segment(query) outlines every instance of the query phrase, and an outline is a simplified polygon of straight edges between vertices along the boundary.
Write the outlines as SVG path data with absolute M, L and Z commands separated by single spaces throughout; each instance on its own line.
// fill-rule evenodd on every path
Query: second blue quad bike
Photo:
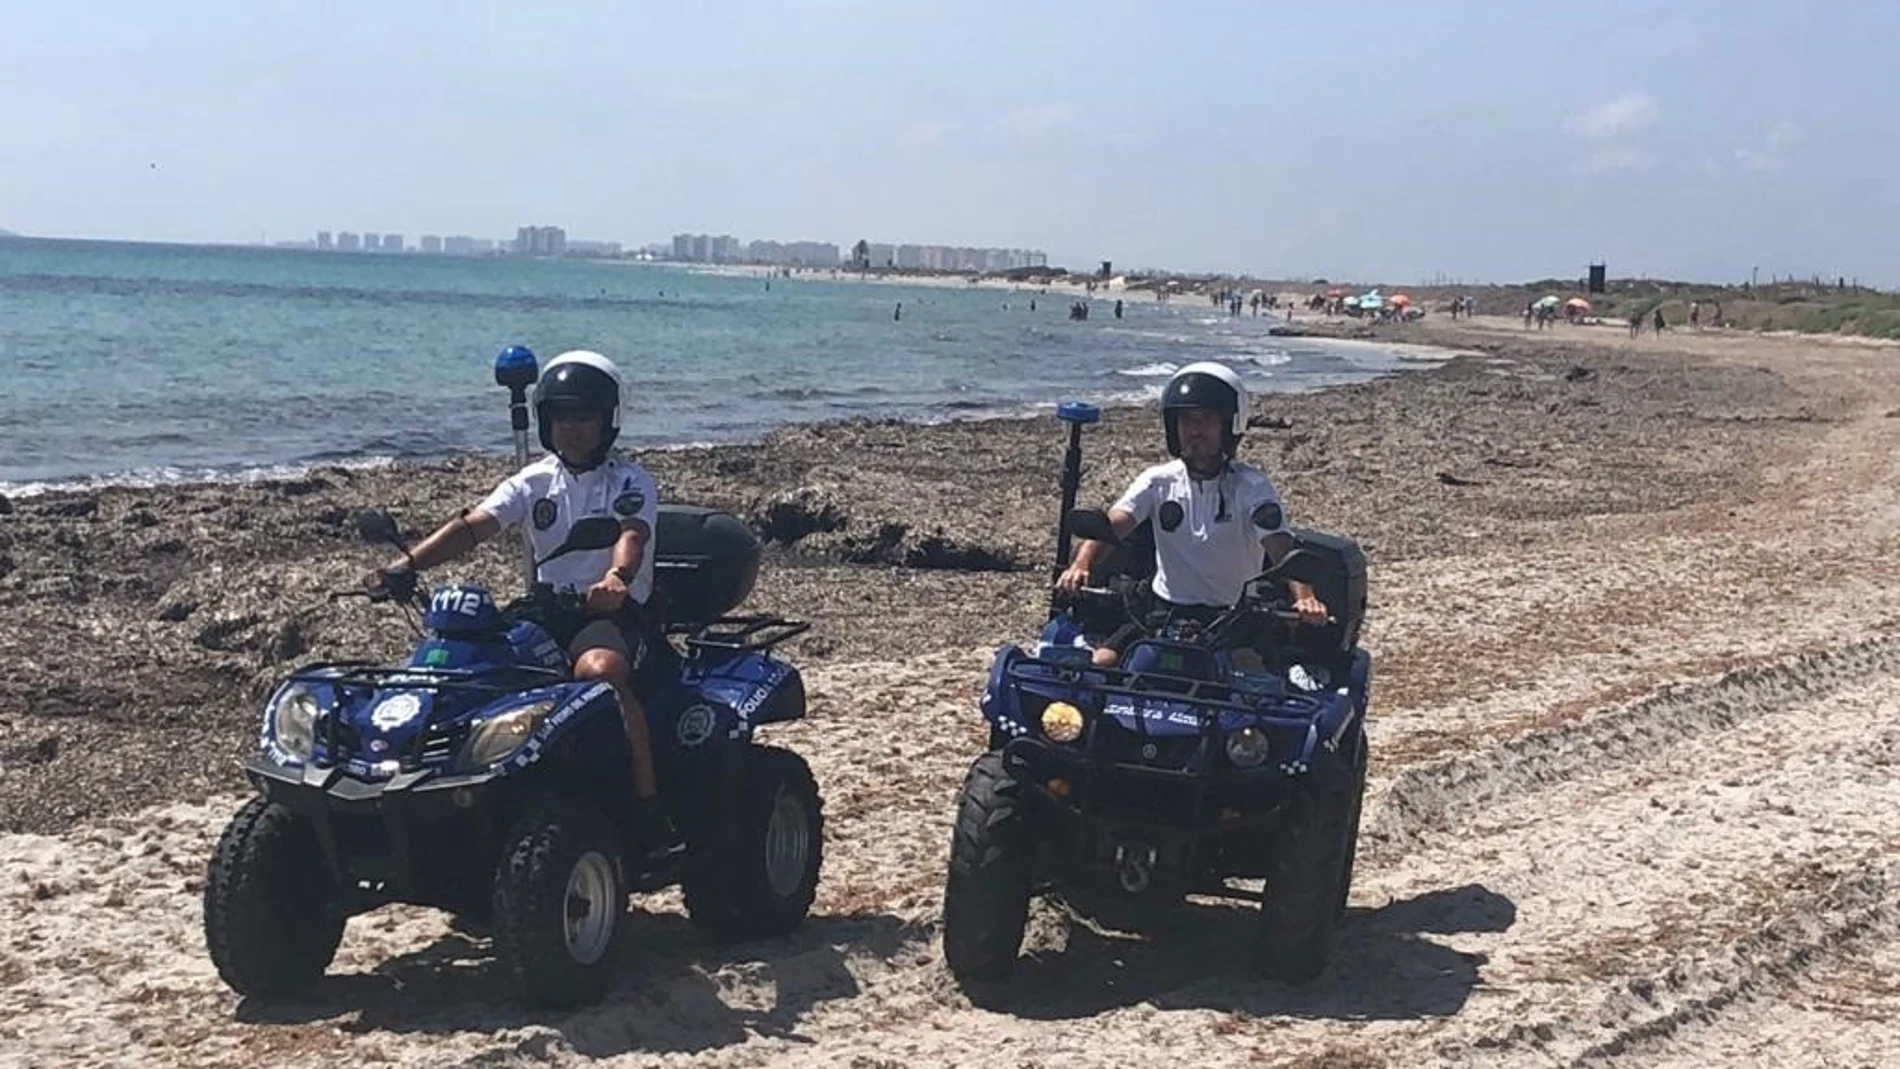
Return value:
M 1031 898 L 1080 883 L 1108 887 L 1111 893 L 1163 903 L 1198 894 L 1260 903 L 1249 955 L 1258 973 L 1289 982 L 1308 982 L 1323 970 L 1352 879 L 1368 756 L 1366 731 L 1371 659 L 1358 643 L 1368 589 L 1365 557 L 1354 541 L 1315 531 L 1294 529 L 1295 550 L 1251 580 L 1239 602 L 1222 612 L 1190 614 L 1153 608 L 1147 596 L 1154 566 L 1152 533 L 1145 524 L 1118 542 L 1104 511 L 1072 508 L 1080 477 L 1081 428 L 1099 417 L 1094 407 L 1068 402 L 1058 412 L 1070 425 L 1055 571 L 1067 565 L 1072 535 L 1115 544 L 1080 593 L 1053 600 L 1047 623 L 1031 650 L 1008 644 L 995 657 L 980 709 L 989 727 L 989 748 L 974 760 L 960 793 L 945 884 L 943 935 L 947 967 L 966 988 L 1006 980 L 1019 957 Z M 1301 626 L 1289 607 L 1287 580 L 1310 582 L 1333 615 L 1324 626 Z M 1097 666 L 1090 648 L 1111 632 L 1133 626 L 1133 636 L 1115 667 Z
M 581 612 L 578 596 L 531 585 L 527 595 L 504 609 L 483 587 L 459 583 L 421 595 L 413 580 L 391 584 L 389 598 L 420 612 L 422 637 L 406 664 L 391 667 L 358 661 L 311 664 L 283 679 L 264 708 L 258 751 L 243 766 L 257 793 L 229 822 L 210 862 L 202 912 L 208 949 L 221 977 L 235 991 L 258 999 L 291 994 L 318 980 L 332 960 L 348 917 L 396 901 L 446 909 L 470 930 L 491 932 L 496 970 L 514 996 L 529 1005 L 564 1009 L 598 1000 L 609 986 L 629 895 L 680 885 L 693 925 L 716 940 L 782 936 L 801 925 L 814 899 L 822 861 L 822 801 L 808 764 L 793 752 L 754 741 L 759 726 L 804 717 L 807 699 L 800 671 L 774 650 L 810 625 L 770 615 L 731 615 L 756 582 L 762 546 L 736 516 L 701 508 L 662 504 L 657 521 L 655 592 L 643 616 L 650 651 L 634 682 L 646 712 L 661 797 L 686 845 L 657 857 L 643 851 L 633 831 L 630 754 L 617 699 L 607 683 L 573 679 L 565 653 L 539 621 L 554 611 Z M 611 546 L 619 523 L 600 516 L 579 521 L 553 556 Z M 394 519 L 374 510 L 357 519 L 365 539 L 402 545 Z M 524 452 L 525 404 L 516 408 L 517 452 Z

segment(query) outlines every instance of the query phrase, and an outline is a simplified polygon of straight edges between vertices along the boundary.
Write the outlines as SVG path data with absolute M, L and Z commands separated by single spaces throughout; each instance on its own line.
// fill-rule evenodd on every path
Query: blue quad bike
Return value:
M 810 624 L 770 615 L 731 615 L 756 583 L 762 546 L 737 517 L 700 507 L 661 505 L 655 530 L 655 590 L 642 615 L 650 650 L 633 683 L 645 709 L 662 801 L 682 835 L 684 848 L 653 858 L 633 839 L 631 754 L 612 687 L 573 678 L 565 653 L 539 621 L 554 611 L 580 611 L 579 598 L 538 586 L 504 611 L 479 585 L 445 585 L 422 599 L 411 576 L 384 597 L 421 612 L 423 637 L 402 667 L 345 662 L 310 664 L 280 682 L 263 713 L 259 750 L 243 767 L 258 793 L 229 822 L 209 864 L 202 914 L 208 951 L 223 980 L 240 994 L 260 998 L 289 995 L 319 979 L 334 956 L 347 918 L 395 901 L 449 910 L 466 929 L 490 931 L 497 970 L 515 997 L 532 1007 L 567 1008 L 597 1001 L 611 982 L 612 951 L 629 895 L 679 885 L 693 926 L 719 941 L 772 937 L 797 929 L 813 902 L 822 862 L 822 803 L 808 763 L 794 753 L 753 741 L 757 727 L 804 717 L 807 699 L 800 671 L 773 651 Z M 603 517 L 579 520 L 554 556 L 613 545 L 619 524 Z M 525 386 L 534 376 L 531 353 L 525 368 L 497 361 L 497 378 L 514 391 L 517 453 L 525 452 Z M 402 545 L 393 518 L 374 510 L 357 518 L 364 539 Z
M 758 543 L 735 516 L 681 506 L 661 506 L 656 533 L 656 596 L 673 618 L 648 638 L 651 652 L 635 683 L 645 706 L 662 798 L 686 842 L 684 851 L 649 859 L 632 838 L 630 752 L 612 687 L 571 678 L 565 653 L 534 618 L 570 597 L 539 588 L 505 612 L 477 585 L 444 585 L 423 602 L 411 582 L 391 596 L 421 610 L 425 636 L 400 668 L 353 662 L 313 664 L 289 675 L 269 698 L 258 752 L 243 767 L 258 792 L 227 825 L 210 864 L 204 895 L 205 940 L 222 979 L 239 993 L 260 998 L 290 994 L 321 977 L 338 947 L 346 918 L 395 901 L 438 907 L 492 933 L 494 958 L 516 997 L 530 1005 L 561 1009 L 596 1001 L 611 981 L 611 950 L 629 895 L 681 884 L 692 923 L 712 939 L 733 940 L 784 935 L 802 924 L 814 897 L 822 859 L 821 800 L 808 764 L 795 753 L 753 742 L 757 726 L 803 717 L 806 696 L 799 670 L 772 650 L 810 625 L 777 617 L 723 615 L 745 596 L 757 571 Z M 580 521 L 559 553 L 612 545 L 619 525 L 604 518 Z M 394 521 L 374 512 L 361 526 L 388 539 Z
M 962 787 L 951 845 L 943 909 L 943 941 L 948 968 L 959 983 L 972 991 L 1008 978 L 1019 955 L 1031 897 L 1077 884 L 1105 885 L 1131 898 L 1174 903 L 1191 894 L 1257 901 L 1260 908 L 1249 951 L 1259 974 L 1298 984 L 1321 973 L 1350 891 L 1368 756 L 1366 722 L 1371 663 L 1358 641 L 1366 600 L 1366 557 L 1351 539 L 1295 528 L 1296 549 L 1252 580 L 1238 603 L 1222 613 L 1186 615 L 1150 610 L 1146 592 L 1154 567 L 1152 531 L 1144 524 L 1119 543 L 1101 510 L 1071 508 L 1080 478 L 1080 429 L 1100 417 L 1094 406 L 1070 402 L 1057 411 L 1070 426 L 1057 554 L 1058 571 L 1068 561 L 1071 535 L 1116 543 L 1081 592 L 1052 601 L 1050 617 L 1032 652 L 1011 644 L 998 650 L 980 708 L 990 727 L 988 751 L 976 758 Z M 1334 616 L 1323 626 L 1299 626 L 1284 585 L 1290 578 L 1311 583 Z M 1089 645 L 1129 623 L 1138 628 L 1115 668 L 1094 666 Z M 1259 891 L 1229 881 L 1264 881 Z

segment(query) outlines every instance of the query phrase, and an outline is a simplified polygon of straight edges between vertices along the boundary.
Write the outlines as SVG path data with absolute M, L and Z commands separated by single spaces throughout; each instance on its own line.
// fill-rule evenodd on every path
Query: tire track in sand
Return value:
M 1533 1050 L 1545 1063 L 1577 1068 L 1620 1064 L 1659 1065 L 1658 1056 L 1673 1052 L 1676 1065 L 1711 1065 L 1712 1048 L 1733 1047 L 1737 1035 L 1750 1036 L 1743 1053 L 1751 1064 L 1817 1064 L 1810 1043 L 1828 1039 L 1845 1065 L 1893 1064 L 1900 1038 L 1888 1025 L 1900 1017 L 1900 940 L 1900 863 L 1885 868 L 1843 877 L 1820 893 L 1795 899 L 1764 930 L 1737 943 L 1726 959 L 1712 963 L 1678 962 L 1663 972 L 1629 979 L 1605 998 L 1599 1017 L 1609 1023 L 1595 1030 L 1561 1019 L 1516 1025 L 1498 1036 L 1479 1040 L 1466 1065 L 1519 1064 Z M 1883 1027 L 1852 1030 L 1852 1044 L 1842 1044 L 1837 1010 L 1851 1010 L 1851 1017 Z M 1782 1005 L 1786 992 L 1804 986 L 1814 987 L 1807 1006 Z M 1884 985 L 1858 986 L 1840 973 L 1889 977 Z M 1832 985 L 1809 983 L 1830 964 L 1835 966 Z M 1805 1011 L 1802 1028 L 1787 1027 L 1790 1010 Z
M 1893 1005 L 1892 993 L 1835 997 L 1850 958 L 1892 959 L 1900 923 L 1900 834 L 1886 818 L 1900 806 L 1900 684 L 1884 644 L 1863 644 L 1824 658 L 1806 657 L 1696 686 L 1632 708 L 1688 714 L 1692 730 L 1661 745 L 1651 731 L 1627 731 L 1628 717 L 1553 731 L 1471 764 L 1498 768 L 1434 815 L 1445 834 L 1418 827 L 1392 869 L 1372 872 L 1366 890 L 1401 895 L 1421 882 L 1474 880 L 1510 901 L 1516 915 L 1507 932 L 1461 938 L 1458 948 L 1483 957 L 1483 985 L 1428 1049 L 1443 1063 L 1592 1065 L 1627 1057 L 1635 1065 L 1682 1032 L 1689 1050 L 1706 1052 L 1746 1037 L 1723 1017 L 1738 1008 L 1771 1020 L 1800 989 L 1811 1002 L 1839 1001 L 1845 1009 L 1812 1011 L 1809 1022 L 1836 1029 L 1863 1004 Z M 1523 793 L 1499 793 L 1506 780 L 1524 785 Z
M 1482 752 L 1403 769 L 1380 798 L 1361 845 L 1376 857 L 1389 857 L 1433 833 L 1453 826 L 1461 814 L 1501 798 L 1644 757 L 1661 748 L 1698 736 L 1728 729 L 1792 703 L 1816 700 L 1855 684 L 1900 673 L 1900 638 L 1886 637 L 1729 672 L 1711 681 L 1677 684 L 1623 708 L 1551 730 L 1532 733 Z

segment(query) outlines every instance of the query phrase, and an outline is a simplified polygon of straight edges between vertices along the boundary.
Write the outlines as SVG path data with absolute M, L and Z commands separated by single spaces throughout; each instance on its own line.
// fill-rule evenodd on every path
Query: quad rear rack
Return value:
M 770 614 L 721 616 L 709 621 L 673 625 L 667 629 L 669 634 L 686 635 L 686 644 L 691 648 L 733 653 L 768 650 L 811 629 L 810 622 L 793 620 Z

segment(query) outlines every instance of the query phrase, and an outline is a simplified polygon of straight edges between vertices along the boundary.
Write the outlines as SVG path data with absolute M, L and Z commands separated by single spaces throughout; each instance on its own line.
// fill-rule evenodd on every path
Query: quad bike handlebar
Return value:
M 361 589 L 329 592 L 329 600 L 333 601 L 348 598 L 361 597 L 373 603 L 394 601 L 403 604 L 419 604 L 420 600 L 418 575 L 409 571 L 383 571 L 383 588 L 374 591 Z
M 1262 597 L 1252 594 L 1251 589 L 1234 606 L 1222 611 L 1198 628 L 1198 635 L 1211 647 L 1221 646 L 1233 631 L 1246 620 L 1263 616 L 1279 622 L 1302 626 L 1306 623 L 1285 596 Z M 1153 633 L 1148 621 L 1156 613 L 1139 611 L 1134 599 L 1135 588 L 1122 590 L 1097 586 L 1082 586 L 1069 590 L 1055 590 L 1052 597 L 1059 606 L 1123 612 L 1130 621 Z M 1336 625 L 1337 618 L 1329 614 L 1324 626 Z

